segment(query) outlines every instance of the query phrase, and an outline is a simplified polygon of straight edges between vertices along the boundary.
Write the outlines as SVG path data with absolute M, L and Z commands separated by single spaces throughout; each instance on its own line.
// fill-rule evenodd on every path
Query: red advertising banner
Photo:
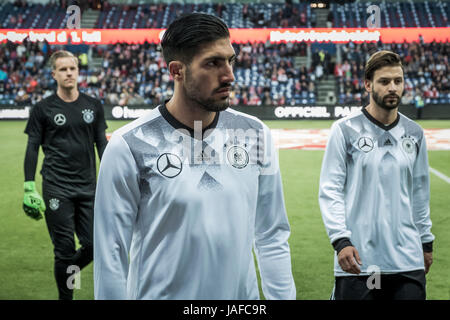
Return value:
M 268 29 L 230 29 L 231 39 L 233 43 L 260 42 L 283 43 L 290 42 L 326 42 L 341 43 L 354 42 L 369 42 L 398 43 L 419 41 L 421 36 L 425 43 L 434 42 L 448 42 L 450 37 L 450 28 L 389 28 L 371 29 L 345 28 L 318 28 L 310 29 L 304 28 Z M 0 43 L 8 41 L 21 42 L 26 38 L 33 42 L 46 40 L 51 44 L 108 44 L 121 42 L 130 43 L 159 43 L 165 29 L 0 29 Z

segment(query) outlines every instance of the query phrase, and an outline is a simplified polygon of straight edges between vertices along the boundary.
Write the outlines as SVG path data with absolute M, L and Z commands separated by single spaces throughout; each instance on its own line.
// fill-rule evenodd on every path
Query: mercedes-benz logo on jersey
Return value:
M 227 155 L 227 157 L 229 162 L 232 166 L 236 168 L 241 169 L 246 167 L 249 161 L 249 156 L 246 150 L 243 148 L 239 146 L 233 146 L 228 150 Z
M 404 138 L 402 142 L 402 146 L 405 151 L 405 152 L 409 153 L 413 153 L 414 151 L 414 143 L 412 139 L 410 138 Z
M 49 206 L 51 210 L 55 211 L 59 208 L 60 200 L 55 198 L 53 198 L 49 200 Z
M 160 173 L 164 176 L 169 178 L 173 178 L 180 174 L 182 170 L 182 164 L 181 160 L 177 155 L 170 153 L 163 153 L 157 160 L 157 168 Z
M 89 124 L 93 122 L 94 118 L 94 114 L 93 110 L 89 109 L 84 109 L 82 112 L 83 116 L 83 120 L 87 123 Z
M 371 138 L 367 137 L 361 137 L 358 142 L 358 146 L 363 152 L 367 153 L 369 152 L 373 149 L 374 145 L 373 141 Z
M 59 113 L 60 114 L 56 114 L 54 118 L 54 121 L 56 125 L 61 126 L 65 124 L 66 122 L 66 118 L 63 114 Z

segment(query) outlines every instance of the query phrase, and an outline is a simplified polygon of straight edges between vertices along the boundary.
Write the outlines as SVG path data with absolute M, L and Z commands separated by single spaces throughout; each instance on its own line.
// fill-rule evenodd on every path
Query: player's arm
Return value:
M 24 171 L 25 181 L 34 181 L 35 179 L 35 175 L 38 159 L 39 147 L 40 147 L 39 143 L 35 142 L 30 139 L 28 139 L 25 155 L 24 164 Z
M 432 263 L 432 253 L 433 249 L 432 246 L 435 236 L 431 233 L 432 221 L 431 223 L 429 202 L 430 196 L 429 167 L 425 136 L 422 136 L 422 138 L 418 143 L 418 153 L 413 170 L 413 195 L 412 199 L 413 203 L 413 214 L 414 222 L 419 231 L 423 246 L 425 267 L 427 273 Z
M 338 256 L 338 260 L 340 265 L 344 271 L 357 274 L 360 272 L 357 263 L 361 264 L 358 252 L 351 242 L 351 232 L 346 228 L 345 213 L 344 186 L 345 186 L 347 172 L 346 161 L 346 142 L 342 132 L 338 124 L 334 123 L 331 128 L 329 139 L 326 148 L 322 164 L 319 188 L 319 203 L 325 227 L 331 242 Z
M 45 203 L 43 199 L 36 189 L 35 182 L 35 176 L 38 159 L 39 150 L 42 133 L 43 130 L 40 119 L 40 112 L 37 107 L 34 107 L 30 115 L 25 131 L 29 136 L 26 149 L 24 161 L 24 175 L 25 179 L 24 186 L 24 191 L 23 210 L 28 216 L 36 220 L 40 220 L 46 209 Z
M 103 106 L 100 101 L 98 101 L 98 105 L 97 120 L 94 135 L 94 139 L 96 146 L 98 155 L 101 160 L 103 155 L 103 154 L 107 144 L 107 141 L 105 131 L 107 127 L 106 122 L 104 116 L 104 111 Z
M 288 241 L 290 234 L 290 228 L 286 212 L 284 201 L 282 184 L 278 161 L 278 155 L 272 141 L 268 128 L 265 128 L 265 144 L 264 157 L 258 187 L 258 200 L 255 221 L 255 251 L 257 258 L 260 271 L 263 292 L 266 299 L 277 299 L 292 300 L 296 299 L 296 290 L 291 268 L 291 259 Z
M 129 264 L 128 259 L 132 236 L 133 227 L 137 212 L 140 195 L 138 180 L 138 169 L 128 146 L 120 135 L 113 135 L 105 150 L 100 166 L 95 198 L 94 215 L 94 289 L 95 299 L 127 299 L 127 280 Z
M 94 137 L 98 155 L 101 160 L 107 144 L 105 129 L 99 128 L 98 127 L 95 133 L 95 137 Z

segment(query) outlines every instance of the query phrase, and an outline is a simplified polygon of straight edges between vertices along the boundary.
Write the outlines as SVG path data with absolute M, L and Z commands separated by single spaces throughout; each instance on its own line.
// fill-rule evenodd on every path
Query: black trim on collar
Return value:
M 386 131 L 388 131 L 395 127 L 399 122 L 400 118 L 400 116 L 397 112 L 397 117 L 394 122 L 387 126 L 382 123 L 369 114 L 370 113 L 366 110 L 366 106 L 362 108 L 362 113 L 374 124 L 382 129 Z
M 167 101 L 163 101 L 165 102 L 159 106 L 159 110 L 164 119 L 173 127 L 176 129 L 183 129 L 188 131 L 193 139 L 194 137 L 194 129 L 189 127 L 182 123 L 173 116 L 168 110 L 166 106 Z M 209 129 L 214 129 L 217 125 L 219 118 L 219 116 L 220 112 L 216 112 L 215 118 L 211 124 L 203 129 L 202 132 L 202 137 L 204 133 L 204 132 Z

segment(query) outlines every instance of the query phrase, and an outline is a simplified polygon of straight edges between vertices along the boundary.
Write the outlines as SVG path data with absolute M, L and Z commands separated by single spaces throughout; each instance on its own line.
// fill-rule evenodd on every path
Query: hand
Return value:
M 345 272 L 353 274 L 359 274 L 361 271 L 358 265 L 362 265 L 362 263 L 360 259 L 359 254 L 355 247 L 351 246 L 348 246 L 344 248 L 338 253 L 338 262 L 341 267 Z
M 42 219 L 42 214 L 45 212 L 46 208 L 44 200 L 36 190 L 34 181 L 28 181 L 24 183 L 24 192 L 23 209 L 26 214 L 30 217 L 36 220 Z
M 423 252 L 424 256 L 425 274 L 427 274 L 428 273 L 431 266 L 433 262 L 432 252 Z

